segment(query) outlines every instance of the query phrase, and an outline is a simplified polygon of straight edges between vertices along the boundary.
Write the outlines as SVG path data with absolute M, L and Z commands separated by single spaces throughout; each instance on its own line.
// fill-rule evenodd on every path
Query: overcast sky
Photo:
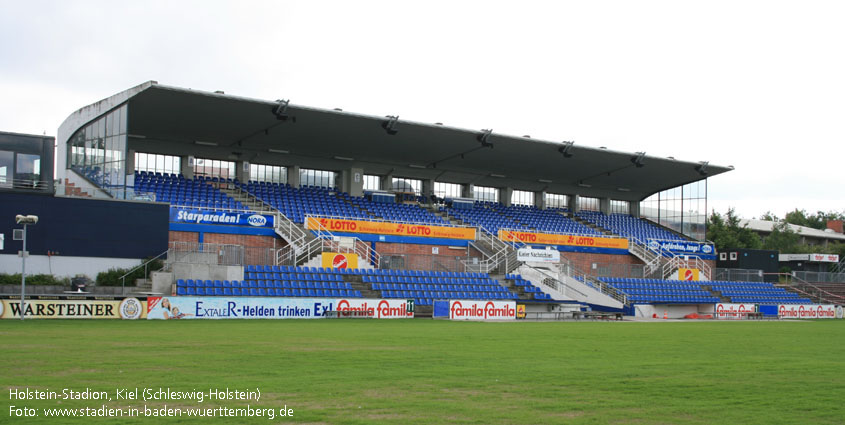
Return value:
M 55 135 L 61 122 L 74 110 L 146 81 L 270 100 L 285 98 L 296 104 L 378 115 L 399 114 L 401 118 L 554 140 L 574 140 L 577 144 L 735 166 L 737 170 L 709 179 L 710 208 L 723 212 L 730 206 L 749 219 L 770 210 L 781 216 L 796 206 L 811 211 L 845 209 L 842 172 L 845 146 L 845 1 L 637 1 L 479 2 L 253 1 L 0 1 L 0 131 Z

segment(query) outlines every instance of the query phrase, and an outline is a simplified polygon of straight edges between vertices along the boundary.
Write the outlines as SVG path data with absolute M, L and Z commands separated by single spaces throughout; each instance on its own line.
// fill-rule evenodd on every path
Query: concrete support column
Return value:
M 500 187 L 499 190 L 499 203 L 505 206 L 510 206 L 512 197 L 513 189 L 509 187 Z
M 364 178 L 363 179 L 364 172 L 362 168 L 352 168 L 342 171 L 341 191 L 347 192 L 351 196 L 359 197 L 363 196 Z
M 128 149 L 126 155 L 124 166 L 126 175 L 134 174 L 135 170 L 135 154 L 136 154 L 135 150 Z
M 183 176 L 187 179 L 194 179 L 194 166 L 189 162 L 195 162 L 196 161 L 195 157 L 191 156 L 180 156 L 180 171 Z
M 578 203 L 579 205 L 578 199 L 579 201 L 579 195 L 575 194 L 571 195 L 569 195 L 568 200 L 568 206 L 569 210 L 573 213 L 576 213 L 580 211 L 579 207 Z
M 599 210 L 604 214 L 609 215 L 610 213 L 610 199 L 608 198 L 600 198 L 599 201 Z
M 423 180 L 422 181 L 422 194 L 430 200 L 432 195 L 434 195 L 434 187 L 435 181 L 432 179 L 425 179 Z
M 250 163 L 247 161 L 237 161 L 236 164 L 235 174 L 235 178 L 239 181 L 244 183 L 248 182 L 251 178 L 250 171 Z
M 133 188 L 135 180 L 134 181 L 135 163 L 135 151 L 133 150 L 127 149 L 126 153 L 126 157 L 124 161 L 125 175 L 125 188 Z
M 630 203 L 629 201 L 629 214 L 634 217 L 639 218 L 641 217 L 640 207 L 640 203 L 635 201 L 631 201 Z
M 546 208 L 545 199 L 546 192 L 544 191 L 537 191 L 535 192 L 534 193 L 534 206 L 539 209 L 544 209 Z
M 381 186 L 382 190 L 387 191 L 391 191 L 393 188 L 393 175 L 394 174 L 390 173 L 380 178 L 382 179 L 381 180 Z
M 287 169 L 287 181 L 290 186 L 294 188 L 300 188 L 300 166 L 288 166 Z
M 462 192 L 461 196 L 464 198 L 473 199 L 474 197 L 474 191 L 475 185 L 470 183 L 468 184 L 462 185 Z

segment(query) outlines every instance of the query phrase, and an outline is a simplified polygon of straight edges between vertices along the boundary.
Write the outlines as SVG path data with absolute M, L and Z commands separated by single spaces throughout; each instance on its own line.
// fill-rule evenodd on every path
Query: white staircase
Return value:
M 669 279 L 677 279 L 679 268 L 692 268 L 699 269 L 699 280 L 710 280 L 712 271 L 710 265 L 705 261 L 695 256 L 688 256 L 676 254 L 663 249 L 658 245 L 654 245 L 650 246 L 636 238 L 629 238 L 629 253 L 640 259 L 645 263 L 644 268 L 644 277 L 648 278 L 668 280 Z
M 497 235 L 483 227 L 478 226 L 476 240 L 468 244 L 482 253 L 483 257 L 481 261 L 476 262 L 463 261 L 467 272 L 493 273 L 497 271 L 501 274 L 507 274 L 518 268 L 522 263 L 517 260 L 517 251 L 523 244 L 519 242 L 513 243 L 507 243 L 500 240 Z
M 627 300 L 624 294 L 617 292 L 602 282 L 592 279 L 585 275 L 576 273 L 574 269 L 567 264 L 556 265 L 532 266 L 525 264 L 514 271 L 550 295 L 556 301 L 574 301 L 583 302 L 615 308 L 623 308 Z
M 319 230 L 305 230 L 299 225 L 290 221 L 282 213 L 277 213 L 276 233 L 288 241 L 292 248 L 277 250 L 277 264 L 296 265 L 301 265 L 317 260 L 323 252 L 350 253 L 358 254 L 359 262 L 359 268 L 366 268 L 371 262 L 376 265 L 380 264 L 380 254 L 368 244 L 355 237 L 339 237 L 334 235 L 317 220 L 309 220 L 313 216 L 306 216 L 305 221 L 319 224 Z

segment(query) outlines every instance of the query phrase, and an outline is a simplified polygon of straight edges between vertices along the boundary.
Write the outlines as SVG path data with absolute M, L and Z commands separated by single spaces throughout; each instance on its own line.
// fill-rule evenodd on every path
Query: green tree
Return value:
M 788 223 L 822 230 L 825 230 L 828 220 L 841 220 L 845 219 L 845 214 L 842 212 L 831 211 L 827 212 L 822 211 L 818 211 L 814 214 L 809 213 L 803 209 L 799 210 L 797 208 L 785 215 L 784 221 Z
M 776 250 L 782 253 L 794 253 L 798 252 L 799 248 L 800 235 L 789 227 L 789 223 L 782 221 L 774 224 L 772 231 L 765 239 L 763 245 L 765 249 Z
M 759 219 L 761 220 L 768 221 L 780 221 L 778 217 L 773 213 L 770 211 L 768 211 L 762 215 Z
M 709 218 L 707 229 L 707 239 L 713 241 L 716 246 L 717 251 L 724 251 L 734 249 L 758 249 L 762 248 L 762 242 L 759 236 L 745 225 L 740 225 L 740 218 L 736 215 L 735 210 L 732 208 L 727 211 L 724 217 L 714 211 Z

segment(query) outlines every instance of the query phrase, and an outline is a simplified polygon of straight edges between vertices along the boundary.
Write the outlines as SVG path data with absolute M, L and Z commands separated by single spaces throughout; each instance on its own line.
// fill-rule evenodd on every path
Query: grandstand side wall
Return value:
M 461 261 L 473 257 L 481 259 L 482 254 L 473 248 L 443 245 L 432 245 L 410 244 L 377 242 L 375 248 L 386 263 L 382 265 L 391 268 L 414 270 L 464 271 Z
M 228 244 L 239 245 L 251 248 L 282 248 L 288 245 L 287 242 L 281 239 L 268 236 L 219 233 L 203 232 L 169 231 L 169 242 L 190 242 L 195 243 L 197 242 L 219 244 Z
M 593 264 L 604 265 L 640 265 L 644 264 L 640 259 L 632 255 L 624 255 L 606 254 L 590 253 L 562 252 L 561 257 L 570 260 L 574 266 L 586 273 L 590 273 Z
M 22 249 L 22 241 L 13 241 L 12 230 L 21 227 L 14 222 L 15 214 L 33 214 L 39 216 L 39 223 L 28 227 L 27 248 L 32 255 L 47 255 L 54 256 L 140 259 L 155 256 L 167 250 L 169 206 L 163 204 L 56 197 L 41 195 L 5 193 L 0 196 L 0 232 L 5 234 L 5 245 L 0 254 L 15 254 Z

